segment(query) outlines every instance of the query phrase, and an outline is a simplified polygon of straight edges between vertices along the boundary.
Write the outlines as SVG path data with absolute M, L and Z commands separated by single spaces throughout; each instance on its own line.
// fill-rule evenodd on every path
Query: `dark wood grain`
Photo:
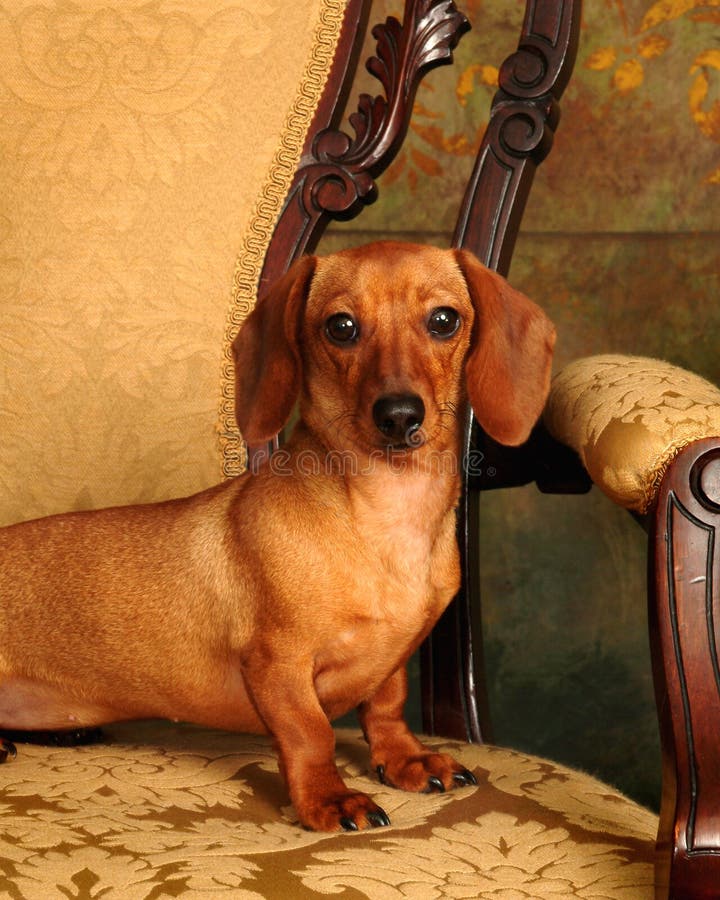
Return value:
M 463 201 L 452 245 L 467 248 L 490 267 L 506 275 L 535 170 L 549 152 L 559 117 L 558 102 L 571 74 L 577 52 L 581 7 L 580 0 L 528 0 L 518 48 L 503 64 L 490 118 Z M 465 459 L 477 459 L 478 474 L 466 473 L 458 515 L 458 536 L 462 557 L 462 587 L 420 652 L 423 686 L 423 722 L 425 730 L 480 742 L 489 739 L 491 729 L 480 637 L 479 554 L 481 550 L 476 498 L 473 489 L 484 476 L 489 449 L 469 413 L 464 446 Z M 519 484 L 536 476 L 527 473 L 526 457 L 514 459 L 525 468 L 513 470 L 512 457 L 506 457 L 507 484 Z M 494 484 L 500 486 L 499 471 L 495 462 Z
M 499 78 L 499 89 L 493 100 L 489 123 L 476 158 L 474 169 L 466 189 L 453 238 L 453 246 L 470 249 L 485 264 L 504 275 L 508 272 L 521 220 L 536 169 L 550 151 L 560 115 L 558 103 L 571 75 L 577 53 L 581 8 L 580 0 L 528 0 L 518 48 L 501 66 Z
M 720 621 L 720 438 L 696 442 L 678 455 L 662 484 L 650 536 L 650 622 L 654 672 L 663 751 L 663 784 L 656 879 L 656 900 L 708 900 L 720 896 L 720 665 L 718 654 Z
M 489 742 L 492 738 L 490 713 L 484 676 L 483 647 L 479 614 L 473 621 L 473 613 L 479 613 L 479 606 L 473 604 L 479 593 L 479 568 L 477 564 L 477 551 L 479 536 L 478 492 L 465 492 L 458 514 L 458 539 L 462 576 L 461 589 L 423 644 L 420 653 L 423 730 L 427 733 L 454 737 L 473 742 Z M 468 426 L 465 430 L 464 460 L 473 460 L 473 449 L 470 443 L 471 432 L 468 412 Z

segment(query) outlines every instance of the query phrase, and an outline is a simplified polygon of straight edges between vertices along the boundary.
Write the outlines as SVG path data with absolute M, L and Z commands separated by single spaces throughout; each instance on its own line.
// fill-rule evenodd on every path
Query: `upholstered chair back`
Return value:
M 0 234 L 0 525 L 67 510 L 158 500 L 193 492 L 221 480 L 227 415 L 221 417 L 222 398 L 230 389 L 227 360 L 230 341 L 255 299 L 255 287 L 271 232 L 299 158 L 308 125 L 331 63 L 345 5 L 337 0 L 296 0 L 292 3 L 164 0 L 152 4 L 83 0 L 66 7 L 19 0 L 0 10 L 2 143 Z

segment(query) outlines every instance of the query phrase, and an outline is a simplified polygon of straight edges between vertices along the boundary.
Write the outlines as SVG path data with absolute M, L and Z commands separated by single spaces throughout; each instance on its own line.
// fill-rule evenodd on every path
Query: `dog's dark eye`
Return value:
M 428 330 L 433 337 L 444 338 L 448 338 L 455 334 L 460 324 L 460 317 L 457 311 L 449 307 L 441 307 L 433 310 L 430 315 L 427 326 Z
M 347 313 L 342 312 L 333 315 L 328 318 L 325 324 L 325 333 L 334 343 L 341 344 L 351 343 L 357 340 L 359 333 L 359 328 L 352 316 Z

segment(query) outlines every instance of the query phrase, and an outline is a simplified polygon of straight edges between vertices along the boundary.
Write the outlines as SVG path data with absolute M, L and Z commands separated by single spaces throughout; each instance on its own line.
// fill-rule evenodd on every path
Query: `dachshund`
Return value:
M 383 241 L 322 257 L 302 256 L 256 305 L 234 340 L 237 422 L 247 443 L 258 446 L 276 436 L 297 409 L 300 417 L 285 445 L 253 470 L 187 498 L 149 504 L 61 514 L 0 528 L 0 733 L 68 732 L 114 722 L 152 718 L 182 720 L 220 729 L 271 734 L 297 818 L 304 827 L 328 832 L 388 825 L 388 816 L 367 794 L 348 789 L 335 766 L 332 720 L 355 708 L 369 748 L 371 766 L 387 785 L 410 791 L 439 791 L 476 782 L 450 755 L 429 751 L 409 730 L 402 716 L 407 690 L 406 664 L 458 590 L 460 577 L 455 518 L 461 484 L 460 443 L 468 402 L 484 431 L 503 445 L 524 443 L 542 410 L 549 387 L 554 329 L 540 308 L 466 251 Z

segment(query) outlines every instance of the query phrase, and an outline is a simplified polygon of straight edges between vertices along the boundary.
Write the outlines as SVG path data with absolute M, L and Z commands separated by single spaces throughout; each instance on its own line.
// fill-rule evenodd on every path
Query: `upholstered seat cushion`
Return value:
M 593 481 L 618 504 L 644 514 L 651 505 L 665 471 L 678 451 L 698 439 L 720 436 L 720 389 L 704 379 L 681 368 L 659 360 L 624 355 L 600 355 L 577 360 L 562 369 L 553 380 L 544 420 L 552 436 L 576 450 Z
M 302 898 L 327 894 L 388 900 L 399 898 L 550 898 L 564 900 L 570 897 L 639 900 L 652 897 L 652 859 L 657 817 L 595 779 L 542 760 L 507 750 L 433 739 L 429 742 L 449 750 L 478 776 L 478 786 L 441 794 L 413 795 L 384 787 L 368 774 L 367 747 L 357 732 L 338 732 L 338 763 L 349 784 L 372 793 L 393 819 L 391 827 L 367 832 L 328 835 L 309 832 L 299 827 L 288 801 L 268 739 L 163 723 L 132 723 L 108 729 L 108 744 L 58 749 L 20 745 L 17 759 L 1 768 L 0 894 L 30 900 L 82 896 L 138 900 L 159 896 L 251 898 Z

